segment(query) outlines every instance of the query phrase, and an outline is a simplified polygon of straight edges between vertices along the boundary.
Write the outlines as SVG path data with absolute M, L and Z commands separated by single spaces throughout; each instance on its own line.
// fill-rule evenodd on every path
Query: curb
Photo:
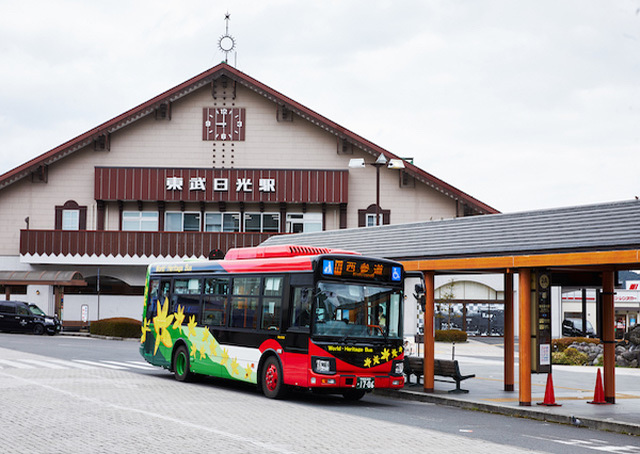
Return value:
M 110 336 L 100 335 L 94 335 L 89 333 L 77 332 L 60 332 L 59 335 L 74 337 L 82 337 L 102 339 L 110 340 L 125 341 L 135 341 L 139 342 L 140 338 L 127 338 Z
M 399 390 L 377 389 L 374 394 L 398 399 L 432 403 L 440 405 L 455 407 L 468 410 L 529 419 L 575 426 L 630 435 L 640 436 L 640 425 L 617 421 L 609 419 L 604 420 L 579 416 L 577 417 L 547 413 L 539 410 L 535 407 L 509 407 L 474 401 L 466 401 L 434 394 L 407 390 Z M 577 425 L 575 419 L 580 420 Z

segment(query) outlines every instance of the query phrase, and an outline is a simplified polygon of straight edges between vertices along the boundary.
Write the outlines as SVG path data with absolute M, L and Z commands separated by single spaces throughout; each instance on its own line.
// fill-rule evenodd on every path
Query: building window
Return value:
M 72 210 L 66 209 L 62 211 L 62 230 L 79 230 L 79 210 Z
M 158 213 L 149 211 L 124 211 L 123 216 L 122 231 L 158 231 Z
M 165 231 L 200 231 L 200 212 L 167 212 L 165 215 Z
M 59 230 L 86 230 L 86 220 L 87 206 L 79 206 L 75 201 L 69 200 L 64 205 L 55 207 L 55 228 Z
M 378 225 L 376 223 L 376 204 L 372 204 L 365 210 L 358 210 L 358 227 L 365 227 Z M 379 213 L 380 217 L 380 221 L 379 225 L 386 225 L 390 224 L 390 210 L 379 209 Z
M 366 216 L 366 225 L 367 227 L 379 225 L 383 225 L 383 216 L 381 212 L 379 215 L 379 223 L 376 223 L 376 218 L 375 213 L 371 214 L 367 213 Z
M 287 213 L 286 230 L 287 233 L 302 233 L 322 231 L 322 213 Z
M 280 213 L 245 213 L 244 220 L 244 232 L 279 232 L 280 226 Z
M 205 213 L 205 231 L 212 232 L 240 232 L 240 213 L 226 213 Z

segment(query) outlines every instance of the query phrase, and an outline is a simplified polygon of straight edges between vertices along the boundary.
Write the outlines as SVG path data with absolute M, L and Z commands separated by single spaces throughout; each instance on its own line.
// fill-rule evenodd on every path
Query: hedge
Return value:
M 137 320 L 128 318 L 111 318 L 91 322 L 89 332 L 94 335 L 100 335 L 113 337 L 132 338 L 138 338 L 141 334 L 141 322 Z
M 457 330 L 435 330 L 435 341 L 448 342 L 467 342 L 467 334 L 465 331 Z
M 589 358 L 587 354 L 580 352 L 574 348 L 568 348 L 562 352 L 552 352 L 552 360 L 553 364 L 564 365 L 588 365 Z
M 601 344 L 599 339 L 580 337 L 563 337 L 565 338 L 552 339 L 552 352 L 564 352 L 567 348 L 569 346 L 574 343 L 586 343 Z

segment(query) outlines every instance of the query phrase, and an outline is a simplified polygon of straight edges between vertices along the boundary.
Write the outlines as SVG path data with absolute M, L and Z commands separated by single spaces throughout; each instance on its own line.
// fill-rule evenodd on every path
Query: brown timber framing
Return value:
M 614 318 L 614 272 L 619 269 L 640 269 L 640 248 L 626 250 L 610 250 L 522 255 L 513 254 L 503 256 L 444 258 L 402 261 L 406 271 L 420 271 L 424 273 L 427 295 L 424 325 L 425 329 L 424 392 L 434 392 L 434 342 L 433 335 L 425 334 L 434 332 L 432 324 L 435 300 L 432 295 L 434 290 L 434 275 L 464 272 L 493 273 L 503 273 L 505 277 L 505 312 L 504 387 L 505 391 L 514 391 L 513 295 L 512 284 L 514 272 L 519 274 L 519 402 L 521 406 L 531 406 L 531 346 L 530 342 L 531 272 L 537 268 L 578 272 L 602 272 L 603 305 L 603 325 L 602 340 L 604 344 L 604 388 L 605 400 L 609 403 L 615 403 L 615 360 L 613 324 Z

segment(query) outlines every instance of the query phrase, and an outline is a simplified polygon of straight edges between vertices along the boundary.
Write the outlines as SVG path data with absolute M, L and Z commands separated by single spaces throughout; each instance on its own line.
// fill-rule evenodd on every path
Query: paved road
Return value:
M 4 421 L 0 433 L 1 451 L 12 453 L 72 453 L 191 452 L 195 451 L 303 453 L 310 452 L 352 453 L 391 452 L 445 452 L 512 453 L 529 452 L 582 453 L 587 450 L 640 454 L 637 438 L 461 410 L 425 403 L 407 402 L 368 394 L 361 402 L 350 403 L 336 397 L 297 394 L 284 401 L 267 400 L 251 387 L 209 379 L 190 384 L 176 382 L 169 373 L 155 368 L 151 371 L 129 366 L 138 364 L 137 343 L 100 340 L 86 340 L 24 336 L 19 339 L 0 335 L 0 410 Z M 55 354 L 32 354 L 24 350 L 48 351 L 47 342 L 53 342 Z M 114 360 L 121 348 L 126 353 Z

